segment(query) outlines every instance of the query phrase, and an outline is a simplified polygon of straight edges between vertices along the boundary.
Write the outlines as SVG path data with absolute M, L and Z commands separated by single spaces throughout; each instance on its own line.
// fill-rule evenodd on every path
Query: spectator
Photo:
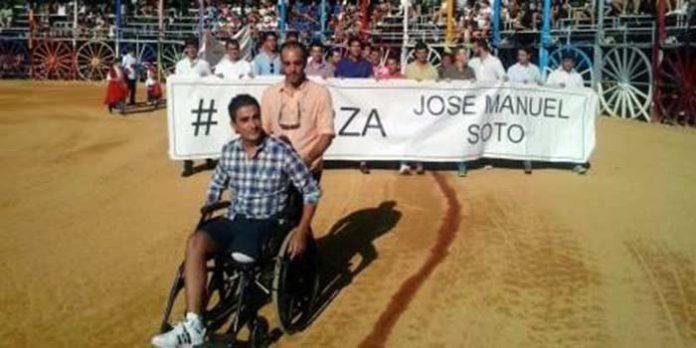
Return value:
M 475 81 L 475 74 L 473 69 L 468 64 L 468 54 L 466 48 L 460 47 L 455 50 L 455 61 L 451 66 L 444 70 L 442 77 L 449 80 L 464 80 Z M 458 177 L 464 177 L 467 175 L 467 165 L 466 161 L 460 161 L 458 164 Z
M 437 69 L 428 61 L 428 46 L 422 42 L 417 42 L 415 49 L 415 53 L 416 59 L 406 66 L 406 75 L 408 79 L 423 80 L 436 80 L 439 76 Z
M 373 49 L 372 45 L 368 42 L 367 42 L 363 44 L 362 56 L 364 59 L 368 59 L 373 51 Z
M 372 65 L 362 57 L 363 47 L 361 41 L 356 38 L 349 39 L 349 55 L 341 60 L 338 65 L 335 73 L 337 77 L 346 78 L 368 78 L 372 76 Z
M 386 72 L 386 67 L 384 67 L 381 63 L 380 51 L 375 49 L 374 49 L 372 50 L 371 50 L 369 55 L 367 59 L 369 59 L 368 60 L 372 66 L 373 71 L 372 76 L 376 76 L 387 73 Z
M 109 113 L 112 113 L 114 108 L 117 108 L 122 115 L 124 114 L 124 106 L 125 100 L 128 94 L 128 88 L 123 78 L 123 73 L 118 63 L 114 63 L 110 68 L 107 78 L 108 83 L 107 87 L 107 91 L 104 103 L 107 105 Z
M 197 57 L 198 47 L 197 41 L 189 40 L 186 44 L 184 51 L 185 57 L 176 64 L 175 69 L 175 74 L 178 76 L 200 76 L 198 77 L 206 76 L 211 74 L 209 63 L 204 60 Z M 192 160 L 185 160 L 183 170 L 181 174 L 182 177 L 187 177 L 194 174 L 193 164 L 194 164 Z M 210 159 L 206 159 L 206 164 L 208 168 L 213 169 L 215 164 L 214 161 Z
M 412 79 L 420 81 L 425 80 L 436 80 L 439 76 L 436 69 L 428 60 L 428 46 L 422 42 L 417 42 L 415 49 L 416 60 L 406 66 L 406 76 L 408 79 Z M 402 161 L 400 164 L 399 173 L 403 175 L 410 175 L 411 168 L 408 163 Z M 424 174 L 424 170 L 422 162 L 416 162 L 415 165 L 417 174 L 421 175 Z
M 552 72 L 548 77 L 546 85 L 564 88 L 568 87 L 573 88 L 580 88 L 584 86 L 584 82 L 582 76 L 575 71 L 575 58 L 571 55 L 564 55 L 561 66 Z M 573 167 L 573 171 L 578 174 L 583 175 L 587 173 L 587 163 L 583 164 L 578 164 Z
M 246 77 L 253 77 L 253 68 L 249 62 L 241 58 L 240 47 L 238 40 L 234 39 L 228 39 L 225 44 L 227 52 L 227 55 L 215 66 L 215 75 L 224 79 L 242 79 Z
M 453 57 L 451 53 L 444 53 L 442 57 L 441 63 L 439 67 L 438 68 L 438 73 L 439 77 L 442 77 L 445 70 L 451 66 L 453 61 Z
M 147 69 L 147 76 L 145 84 L 147 89 L 148 104 L 157 107 L 162 96 L 162 90 L 160 84 L 157 80 L 157 73 L 156 69 L 154 65 L 148 64 Z
M 334 73 L 335 75 L 335 70 L 337 67 L 342 58 L 342 55 L 340 49 L 332 49 L 330 55 L 328 59 L 328 63 L 330 63 L 334 68 Z
M 121 64 L 124 70 L 130 97 L 129 100 L 129 105 L 134 105 L 135 103 L 137 83 L 137 66 L 138 62 L 134 55 L 134 48 L 129 48 L 126 55 L 123 58 Z
M 517 50 L 517 63 L 511 66 L 508 70 L 507 75 L 511 82 L 521 83 L 525 84 L 532 83 L 542 84 L 540 69 L 530 61 L 532 54 L 531 48 L 523 47 Z
M 322 44 L 318 42 L 314 42 L 311 46 L 311 58 L 306 67 L 305 70 L 306 75 L 311 76 L 320 76 L 325 79 L 334 77 L 334 73 L 335 69 L 333 65 L 323 60 L 324 53 L 324 49 Z
M 345 58 L 344 58 L 339 62 L 335 72 L 336 77 L 343 78 L 367 78 L 371 77 L 373 72 L 371 64 L 362 57 L 363 50 L 363 46 L 360 40 L 354 37 L 349 40 L 349 55 Z M 362 161 L 359 166 L 361 173 L 365 174 L 369 174 L 370 172 L 366 162 Z
M 9 5 L 5 4 L 0 10 L 0 28 L 8 28 L 12 26 L 12 20 L 13 14 L 12 9 Z
M 387 79 L 402 79 L 406 77 L 400 72 L 399 62 L 397 58 L 392 56 L 389 56 L 386 61 L 385 69 L 383 69 L 381 74 L 376 76 L 378 80 Z
M 575 69 L 575 58 L 571 55 L 565 55 L 562 60 L 562 65 L 548 75 L 546 85 L 557 86 L 563 88 L 567 87 L 574 88 L 579 88 L 584 86 L 584 81 L 582 77 Z
M 531 49 L 523 47 L 518 50 L 517 56 L 518 62 L 508 69 L 508 76 L 511 82 L 527 84 L 535 83 L 536 84 L 542 84 L 540 71 L 537 66 L 530 62 L 531 54 Z M 532 163 L 528 160 L 523 161 L 525 174 L 532 174 Z
M 253 63 L 254 69 L 254 75 L 258 76 L 267 75 L 279 75 L 281 70 L 281 65 L 279 56 L 276 51 L 277 43 L 277 37 L 275 33 L 271 32 L 266 32 L 263 36 L 263 43 L 260 51 L 254 59 Z
M 294 32 L 287 32 L 286 35 L 285 42 L 299 42 L 299 37 L 297 32 L 293 31 Z
M 474 49 L 475 58 L 468 64 L 474 69 L 477 81 L 489 82 L 506 81 L 507 79 L 506 73 L 500 60 L 491 54 L 487 41 L 484 39 L 480 39 L 475 42 Z
M 443 71 L 442 78 L 446 79 L 457 80 L 475 80 L 475 75 L 474 71 L 468 64 L 468 56 L 466 48 L 462 47 L 458 47 L 455 51 L 455 62 Z

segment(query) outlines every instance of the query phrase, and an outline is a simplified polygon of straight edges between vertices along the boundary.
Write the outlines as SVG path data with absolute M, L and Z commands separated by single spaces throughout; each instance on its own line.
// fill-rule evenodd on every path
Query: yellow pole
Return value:
M 455 1 L 453 0 L 447 0 L 447 24 L 446 41 L 446 45 L 447 47 L 451 46 L 452 40 L 453 42 L 454 30 L 454 11 Z

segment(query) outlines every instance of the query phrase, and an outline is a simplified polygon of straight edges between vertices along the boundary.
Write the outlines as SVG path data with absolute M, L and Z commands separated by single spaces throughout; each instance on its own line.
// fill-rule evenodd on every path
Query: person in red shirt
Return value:
M 125 101 L 128 95 L 128 88 L 124 80 L 123 72 L 118 63 L 114 63 L 110 69 L 107 78 L 108 82 L 106 96 L 103 104 L 107 105 L 109 113 L 112 113 L 114 108 L 117 108 L 122 115 L 125 114 Z
M 147 77 L 146 82 L 148 101 L 149 104 L 157 107 L 162 97 L 162 91 L 160 83 L 157 80 L 157 73 L 154 65 L 149 65 L 147 71 Z

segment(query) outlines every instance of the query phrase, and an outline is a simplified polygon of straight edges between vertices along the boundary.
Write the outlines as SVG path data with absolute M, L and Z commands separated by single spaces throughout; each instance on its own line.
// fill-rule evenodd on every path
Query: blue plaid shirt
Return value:
M 273 217 L 285 209 L 288 199 L 288 192 L 290 181 L 303 195 L 304 204 L 316 205 L 321 194 L 317 183 L 300 157 L 289 145 L 277 139 L 266 136 L 253 157 L 248 158 L 241 139 L 237 139 L 228 143 L 223 147 L 221 156 L 214 173 L 207 192 L 207 203 L 211 204 L 217 202 L 225 188 L 229 187 L 231 191 L 232 201 L 227 217 L 232 220 L 236 214 L 242 214 L 249 218 L 258 219 L 265 219 Z

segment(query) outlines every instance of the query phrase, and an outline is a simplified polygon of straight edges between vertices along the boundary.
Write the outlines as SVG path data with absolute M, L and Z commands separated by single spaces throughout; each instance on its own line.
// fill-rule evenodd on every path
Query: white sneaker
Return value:
M 175 325 L 173 329 L 165 333 L 153 337 L 151 343 L 153 346 L 161 348 L 189 348 L 204 344 L 205 331 L 206 331 L 199 319 L 194 320 L 189 313 L 186 320 Z
M 411 174 L 411 170 L 409 165 L 405 163 L 402 163 L 400 166 L 399 173 L 402 175 L 409 175 Z

